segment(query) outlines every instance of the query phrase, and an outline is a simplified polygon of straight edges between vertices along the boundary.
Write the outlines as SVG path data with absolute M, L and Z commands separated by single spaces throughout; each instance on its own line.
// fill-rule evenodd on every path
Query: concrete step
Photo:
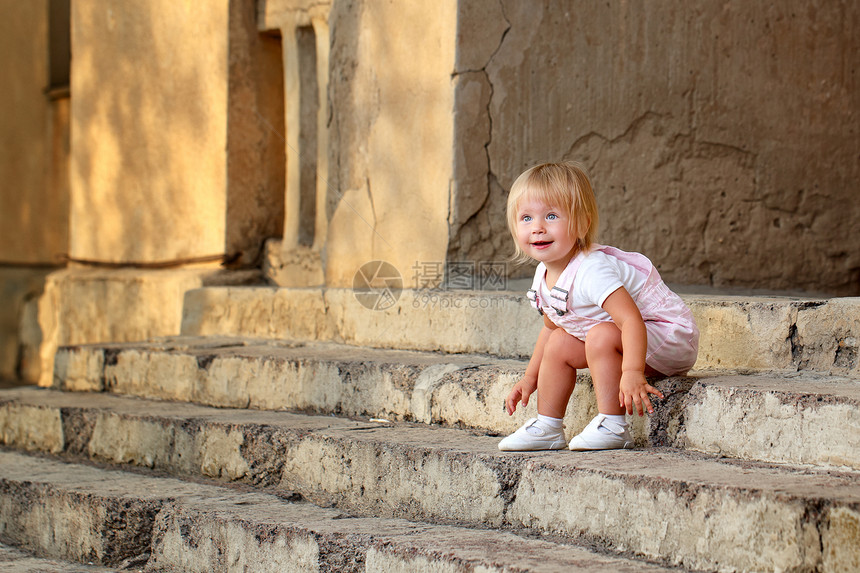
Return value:
M 497 571 L 596 571 L 657 572 L 670 570 L 641 561 L 624 558 L 552 541 L 521 537 L 509 532 L 411 522 L 401 519 L 353 517 L 336 508 L 323 508 L 301 501 L 290 502 L 273 494 L 72 464 L 0 451 L 0 535 L 42 555 L 119 566 L 133 562 L 148 571 L 175 571 L 198 572 L 225 571 L 283 572 L 294 571 L 442 571 L 446 572 Z
M 525 372 L 526 361 L 485 356 L 362 348 L 335 343 L 270 341 L 219 337 L 180 337 L 145 343 L 89 345 L 60 348 L 55 361 L 55 388 L 70 391 L 104 391 L 147 398 L 192 402 L 211 406 L 276 410 L 287 409 L 474 428 L 505 435 L 514 431 L 535 413 L 536 402 L 508 417 L 503 408 L 505 396 Z M 582 370 L 564 422 L 571 430 L 584 427 L 598 411 L 588 370 Z M 665 394 L 678 397 L 696 381 L 693 377 L 678 377 L 658 383 Z M 642 446 L 653 441 L 649 418 L 632 417 L 634 439 Z
M 0 543 L 0 573 L 107 573 L 116 570 L 87 564 L 74 563 L 58 560 L 39 558 L 17 548 Z M 132 572 L 135 569 L 124 569 Z
M 691 568 L 752 571 L 818 570 L 825 571 L 852 570 L 860 565 L 860 474 L 729 460 L 664 448 L 585 453 L 564 451 L 525 454 L 498 452 L 496 438 L 458 429 L 409 424 L 387 424 L 341 418 L 266 411 L 219 409 L 183 403 L 158 402 L 100 394 L 66 394 L 45 390 L 4 390 L 4 439 L 7 446 L 89 457 L 103 462 L 139 465 L 180 475 L 204 476 L 275 489 L 286 495 L 297 493 L 320 506 L 335 506 L 353 514 L 490 528 L 518 529 L 583 541 Z
M 510 433 L 535 414 L 535 402 L 512 417 L 503 412 L 503 399 L 525 370 L 525 361 L 472 355 L 367 349 L 332 343 L 296 343 L 228 338 L 185 337 L 146 343 L 95 345 L 61 348 L 56 358 L 56 387 L 65 390 L 103 391 L 164 400 L 177 400 L 221 407 L 298 410 L 475 428 L 502 435 Z M 655 382 L 667 398 L 657 401 L 654 416 L 632 416 L 633 434 L 638 445 L 670 445 L 749 459 L 860 468 L 860 451 L 851 444 L 860 443 L 860 384 L 853 379 L 808 374 L 740 376 L 711 373 L 675 378 Z M 565 420 L 570 438 L 596 414 L 596 404 L 587 370 L 581 373 Z
M 55 349 L 60 345 L 112 341 L 133 341 L 151 337 L 177 334 L 181 326 L 184 294 L 188 290 L 207 286 L 248 284 L 261 278 L 259 270 L 224 270 L 213 265 L 170 269 L 104 269 L 74 265 L 41 276 L 39 289 L 30 288 L 30 294 L 14 293 L 4 301 L 4 309 L 0 311 L 0 322 L 5 316 L 20 317 L 20 374 L 29 381 L 49 386 Z M 3 337 L 0 343 L 8 343 L 10 339 Z M 24 307 L 17 308 L 16 297 Z M 10 349 L 15 353 L 16 344 Z
M 746 459 L 860 469 L 860 381 L 849 379 L 794 374 L 785 376 L 727 376 L 702 379 L 691 387 L 683 408 L 683 424 L 671 442 L 676 445 L 711 453 Z M 676 421 L 669 421 L 666 426 L 671 426 Z
M 524 371 L 525 361 L 486 356 L 371 349 L 333 343 L 274 341 L 210 337 L 180 337 L 144 343 L 112 344 L 63 347 L 56 356 L 54 388 L 75 391 L 105 391 L 148 398 L 185 401 L 215 406 L 277 410 L 291 409 L 483 428 L 504 432 L 513 431 L 526 420 L 524 414 L 511 419 L 502 410 L 505 396 Z M 584 390 L 591 383 L 586 372 Z
M 185 293 L 181 334 L 196 336 L 206 335 L 332 341 L 367 347 L 464 353 L 482 353 L 505 357 L 525 357 L 531 354 L 541 323 L 521 293 L 449 290 L 403 290 L 393 306 L 380 310 L 367 309 L 350 289 L 304 289 L 224 286 L 195 289 Z M 702 295 L 683 295 L 701 330 L 700 351 L 696 369 L 805 370 L 845 375 L 860 375 L 860 298 L 812 299 Z

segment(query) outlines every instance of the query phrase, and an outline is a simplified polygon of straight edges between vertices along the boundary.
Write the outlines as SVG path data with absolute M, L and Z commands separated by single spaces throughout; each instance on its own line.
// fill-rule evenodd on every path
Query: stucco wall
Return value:
M 334 2 L 331 13 L 331 71 L 329 91 L 332 104 L 329 204 L 330 221 L 326 245 L 326 283 L 333 286 L 350 286 L 357 269 L 366 262 L 382 258 L 397 267 L 407 285 L 411 283 L 415 262 L 444 262 L 448 243 L 448 190 L 452 177 L 454 146 L 452 113 L 454 92 L 451 76 L 454 65 L 456 22 L 456 3 L 428 0 L 411 2 Z
M 860 294 L 860 223 L 857 183 L 860 172 L 860 92 L 856 70 L 860 68 L 860 7 L 856 2 L 792 1 L 768 3 L 739 0 L 675 2 L 522 2 L 502 0 L 475 10 L 475 3 L 460 3 L 458 42 L 458 133 L 479 135 L 466 139 L 476 166 L 483 151 L 487 170 L 477 175 L 472 169 L 457 180 L 469 184 L 463 194 L 471 205 L 452 218 L 450 256 L 455 259 L 503 259 L 512 251 L 503 219 L 504 199 L 512 181 L 525 167 L 544 160 L 573 159 L 584 162 L 593 176 L 601 212 L 603 242 L 650 255 L 668 281 L 691 284 L 823 291 L 841 295 Z
M 48 10 L 46 0 L 35 0 L 30 2 L 3 2 L 0 20 L 0 114 L 0 263 L 40 264 L 56 262 L 58 255 L 66 252 L 68 244 L 68 196 L 64 186 L 52 186 L 52 131 L 56 120 L 62 131 L 65 107 L 61 102 L 52 106 L 44 92 L 48 84 Z
M 284 178 L 283 135 L 270 124 L 283 118 L 283 85 L 279 42 L 256 33 L 254 0 L 218 0 L 198 2 L 104 0 L 72 3 L 72 205 L 71 250 L 74 258 L 104 261 L 163 261 L 243 252 L 245 264 L 254 264 L 265 239 L 281 235 Z
M 73 257 L 106 261 L 154 261 L 224 253 L 226 189 L 228 26 L 228 0 L 215 0 L 203 3 L 150 0 L 146 2 L 105 1 L 72 3 L 72 79 L 71 250 Z
M 36 320 L 35 303 L 42 291 L 45 277 L 68 249 L 68 222 L 69 202 L 66 172 L 68 153 L 68 98 L 50 100 L 46 92 L 49 82 L 49 22 L 47 0 L 35 0 L 28 2 L 0 2 L 0 137 L 0 380 L 26 376 L 34 368 L 38 374 L 38 358 L 32 350 L 40 341 Z

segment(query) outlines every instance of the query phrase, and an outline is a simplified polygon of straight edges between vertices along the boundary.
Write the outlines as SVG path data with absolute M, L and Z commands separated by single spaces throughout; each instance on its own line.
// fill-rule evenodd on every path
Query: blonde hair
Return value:
M 516 252 L 514 259 L 521 262 L 529 259 L 516 242 L 517 213 L 520 202 L 523 198 L 535 199 L 557 208 L 569 215 L 570 235 L 577 238 L 577 244 L 580 251 L 588 251 L 596 241 L 599 223 L 596 199 L 588 176 L 583 166 L 575 162 L 562 162 L 558 163 L 545 163 L 532 167 L 521 174 L 512 185 L 507 202 L 507 223 L 515 244 Z

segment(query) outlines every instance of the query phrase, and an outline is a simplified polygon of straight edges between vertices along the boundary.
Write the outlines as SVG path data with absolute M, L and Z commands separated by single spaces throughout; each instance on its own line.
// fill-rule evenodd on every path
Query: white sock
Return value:
M 623 427 L 626 427 L 627 425 L 626 419 L 624 415 L 615 415 L 599 414 L 604 416 L 608 420 L 617 423 Z M 599 431 L 607 434 L 612 433 L 609 429 L 602 426 L 597 427 Z
M 547 426 L 555 429 L 559 429 L 563 427 L 563 420 L 560 418 L 556 418 L 538 414 L 536 419 Z

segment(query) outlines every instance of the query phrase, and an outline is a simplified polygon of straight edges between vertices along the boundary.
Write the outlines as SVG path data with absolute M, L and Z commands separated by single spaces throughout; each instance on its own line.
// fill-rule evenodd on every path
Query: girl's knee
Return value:
M 578 368 L 585 367 L 584 362 L 585 353 L 583 341 L 577 338 L 560 328 L 552 331 L 545 343 L 544 352 L 544 357 L 551 360 L 560 360 L 570 364 Z
M 609 349 L 619 349 L 621 345 L 621 331 L 614 323 L 608 322 L 596 325 L 590 329 L 586 338 L 586 349 L 590 351 L 594 350 Z
M 551 332 L 546 342 L 549 348 L 561 349 L 578 344 L 582 344 L 582 341 L 581 341 L 561 328 L 557 328 Z

